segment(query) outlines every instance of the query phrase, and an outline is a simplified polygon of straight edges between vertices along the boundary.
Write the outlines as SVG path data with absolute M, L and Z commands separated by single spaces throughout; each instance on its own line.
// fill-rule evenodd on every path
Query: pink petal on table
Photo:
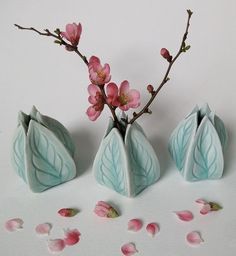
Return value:
M 143 224 L 141 220 L 139 219 L 131 219 L 128 223 L 128 230 L 136 232 L 140 230 L 142 228 Z
M 130 256 L 136 253 L 137 252 L 138 252 L 134 244 L 132 243 L 126 243 L 128 244 L 124 244 L 121 248 L 121 252 L 122 250 L 123 255 L 128 256 Z
M 194 201 L 197 203 L 202 204 L 208 204 L 208 202 L 206 200 L 202 199 L 198 199 Z
M 81 235 L 79 231 L 76 229 L 72 229 L 74 230 L 67 230 L 65 231 L 65 235 L 66 237 L 64 239 L 65 244 L 70 246 L 75 244 L 79 242 L 80 238 L 80 234 Z
M 201 214 L 204 215 L 210 212 L 211 210 L 211 205 L 208 203 L 206 203 L 206 205 L 205 203 L 200 211 Z
M 12 232 L 23 228 L 23 223 L 25 222 L 21 219 L 19 218 L 16 218 L 8 220 L 5 224 L 5 228 L 9 231 Z
M 186 239 L 189 243 L 193 245 L 197 245 L 201 243 L 202 241 L 203 243 L 203 240 L 200 235 L 199 232 L 195 231 L 188 233 L 186 237 Z
M 176 215 L 178 216 L 180 220 L 185 221 L 191 221 L 193 219 L 193 215 L 192 212 L 188 211 L 175 211 Z
M 50 231 L 52 227 L 52 225 L 48 223 L 44 223 L 37 225 L 35 229 L 36 233 L 40 235 L 49 235 Z
M 156 223 L 149 223 L 146 227 L 147 232 L 153 236 L 157 233 L 158 233 L 160 229 L 158 224 Z
M 54 253 L 57 252 L 61 252 L 65 247 L 65 243 L 63 239 L 52 239 L 54 240 L 49 240 L 48 243 L 48 247 L 49 251 Z

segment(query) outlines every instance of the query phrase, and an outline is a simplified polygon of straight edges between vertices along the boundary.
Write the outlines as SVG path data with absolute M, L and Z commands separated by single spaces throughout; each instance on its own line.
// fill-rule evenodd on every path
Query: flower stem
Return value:
M 167 82 L 169 79 L 169 77 L 168 76 L 173 65 L 178 58 L 181 54 L 182 53 L 189 49 L 189 45 L 188 48 L 185 48 L 185 42 L 187 38 L 189 26 L 190 26 L 190 21 L 192 14 L 193 13 L 189 10 L 187 10 L 188 16 L 187 22 L 186 29 L 181 42 L 180 47 L 177 53 L 174 58 L 170 61 L 167 69 L 163 79 L 162 81 L 156 90 L 152 93 L 151 97 L 147 103 L 138 113 L 134 113 L 133 116 L 133 117 L 128 123 L 128 124 L 132 124 L 135 121 L 141 116 L 145 113 L 150 113 L 149 107 L 155 98 L 162 88 Z

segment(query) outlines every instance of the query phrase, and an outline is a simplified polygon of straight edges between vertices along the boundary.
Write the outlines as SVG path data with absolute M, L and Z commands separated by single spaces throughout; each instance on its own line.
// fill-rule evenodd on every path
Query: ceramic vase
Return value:
M 223 173 L 224 163 L 223 152 L 227 143 L 227 133 L 223 121 L 211 111 L 207 104 L 200 108 L 197 105 L 194 109 L 176 128 L 171 135 L 169 142 L 169 151 L 177 167 L 184 178 L 189 181 L 195 181 L 209 179 L 220 179 Z
M 65 127 L 55 119 L 42 115 L 38 111 L 34 106 L 29 116 L 19 111 L 18 124 L 13 141 L 12 150 L 12 160 L 13 166 L 17 173 L 28 185 L 33 192 L 41 192 L 47 189 L 72 179 L 76 176 L 76 167 L 73 158 L 75 147 L 69 134 Z
M 160 176 L 160 171 L 159 162 L 153 149 L 146 137 L 142 128 L 135 122 L 125 128 L 125 136 L 123 137 L 118 129 L 114 127 L 114 123 L 111 119 L 104 137 L 101 142 L 99 149 L 94 160 L 93 169 L 96 179 L 99 183 L 127 197 L 134 197 L 143 190 L 157 181 Z

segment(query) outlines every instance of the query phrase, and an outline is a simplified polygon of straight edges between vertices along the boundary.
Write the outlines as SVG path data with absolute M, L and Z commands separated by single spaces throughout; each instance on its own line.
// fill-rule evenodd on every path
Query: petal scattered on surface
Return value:
M 48 247 L 49 251 L 53 253 L 60 252 L 65 248 L 65 243 L 63 239 L 52 239 L 54 240 L 49 240 L 48 243 Z
M 188 233 L 186 237 L 186 240 L 192 245 L 197 245 L 203 242 L 203 239 L 201 238 L 200 233 L 196 231 L 191 231 L 193 232 Z
M 206 204 L 209 203 L 205 200 L 200 198 L 200 199 L 195 200 L 196 203 L 202 204 Z
M 131 219 L 128 223 L 128 230 L 136 232 L 140 230 L 142 228 L 143 224 L 141 220 L 139 219 Z
M 5 228 L 9 231 L 11 232 L 22 229 L 23 227 L 23 225 L 24 221 L 22 219 L 18 218 L 14 218 L 9 220 L 5 223 Z
M 44 223 L 37 225 L 35 229 L 36 233 L 40 235 L 49 235 L 51 228 L 52 230 L 52 225 L 48 223 Z
M 134 244 L 132 243 L 126 243 L 128 244 L 124 244 L 121 248 L 121 252 L 122 250 L 123 255 L 128 256 L 130 256 L 138 252 Z
M 79 231 L 76 229 L 72 229 L 74 230 L 66 230 L 65 233 L 64 243 L 69 246 L 73 245 L 79 242 L 80 238 L 80 234 L 81 235 Z
M 180 220 L 185 221 L 191 221 L 193 219 L 193 215 L 192 212 L 188 211 L 175 211 L 176 215 L 178 216 Z
M 204 215 L 210 212 L 211 211 L 211 207 L 209 203 L 206 203 L 206 205 L 205 203 L 200 211 L 201 214 Z
M 156 223 L 149 223 L 146 227 L 146 229 L 149 234 L 153 236 L 157 233 L 158 233 L 160 229 L 158 224 Z

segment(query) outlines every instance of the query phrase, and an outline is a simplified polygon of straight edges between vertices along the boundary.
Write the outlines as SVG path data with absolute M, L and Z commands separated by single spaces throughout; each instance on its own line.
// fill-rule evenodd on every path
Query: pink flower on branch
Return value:
M 110 68 L 109 64 L 104 64 L 104 66 L 101 65 L 100 60 L 98 57 L 94 56 L 92 56 L 89 61 L 88 67 L 89 69 L 89 77 L 92 84 L 99 85 L 103 85 L 109 82 L 111 78 L 110 72 Z
M 93 105 L 88 108 L 86 113 L 91 121 L 95 121 L 100 115 L 104 107 L 104 99 L 101 90 L 97 85 L 91 84 L 88 87 L 88 91 L 90 95 L 88 98 L 89 103 L 90 103 Z
M 78 45 L 80 38 L 82 30 L 82 27 L 80 23 L 78 25 L 75 23 L 71 24 L 67 24 L 66 27 L 66 32 L 61 32 L 61 36 L 66 38 L 72 45 L 76 47 Z
M 112 105 L 120 108 L 121 110 L 126 111 L 130 109 L 131 108 L 138 108 L 136 107 L 140 106 L 140 92 L 134 89 L 130 89 L 129 82 L 125 80 L 126 81 L 123 81 L 118 90 L 118 86 L 114 83 L 110 83 L 108 84 L 106 89 L 107 95 L 107 102 Z

